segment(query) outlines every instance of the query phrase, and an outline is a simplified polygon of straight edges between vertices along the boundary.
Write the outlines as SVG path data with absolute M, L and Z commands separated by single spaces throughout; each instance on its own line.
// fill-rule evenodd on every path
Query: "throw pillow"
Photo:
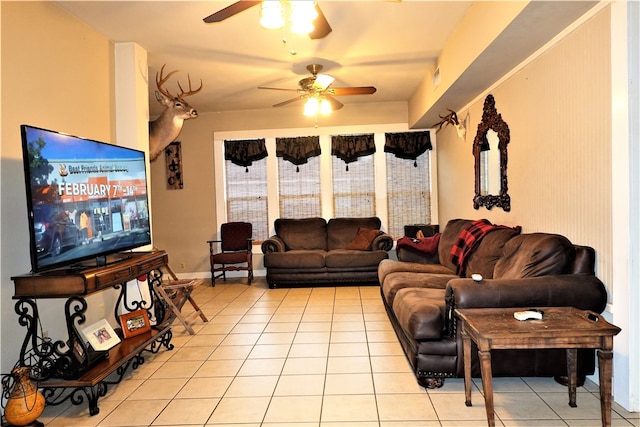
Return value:
M 357 233 L 353 240 L 347 245 L 346 249 L 366 251 L 371 249 L 371 245 L 375 238 L 384 233 L 381 230 L 364 228 L 359 228 Z

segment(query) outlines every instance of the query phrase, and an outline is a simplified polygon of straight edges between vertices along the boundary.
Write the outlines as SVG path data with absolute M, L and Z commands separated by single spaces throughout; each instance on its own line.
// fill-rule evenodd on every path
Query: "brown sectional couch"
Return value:
M 460 233 L 471 224 L 471 220 L 456 219 L 449 222 L 440 237 L 437 260 L 424 258 L 424 263 L 387 260 L 380 263 L 378 271 L 383 301 L 400 342 L 420 384 L 430 388 L 442 386 L 446 377 L 464 377 L 461 333 L 453 310 L 459 308 L 571 306 L 600 313 L 604 310 L 607 299 L 605 286 L 594 274 L 595 252 L 591 247 L 575 245 L 561 235 L 544 233 L 520 234 L 518 229 L 500 228 L 487 233 L 468 257 L 464 277 L 459 277 L 451 260 L 452 247 L 459 241 Z M 566 376 L 566 358 L 564 350 L 500 350 L 492 353 L 493 375 L 498 376 Z M 594 372 L 594 350 L 579 350 L 578 374 L 581 378 Z M 474 349 L 472 363 L 473 375 L 479 376 L 479 363 Z M 475 273 L 483 275 L 482 281 L 475 281 L 469 277 Z
M 378 278 L 378 266 L 381 261 L 388 258 L 388 252 L 393 246 L 393 238 L 380 230 L 381 222 L 378 217 L 356 218 L 334 218 L 327 221 L 323 218 L 316 217 L 300 219 L 277 219 L 274 224 L 275 234 L 261 244 L 264 257 L 264 264 L 267 270 L 267 282 L 271 288 L 282 286 L 352 284 L 367 283 L 376 285 Z

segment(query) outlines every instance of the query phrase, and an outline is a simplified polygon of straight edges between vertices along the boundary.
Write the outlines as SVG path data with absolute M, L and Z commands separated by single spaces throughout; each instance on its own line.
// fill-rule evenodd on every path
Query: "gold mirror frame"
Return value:
M 482 119 L 479 124 L 473 145 L 473 153 L 475 160 L 475 196 L 473 200 L 474 209 L 479 209 L 481 205 L 489 209 L 495 206 L 501 208 L 505 211 L 510 211 L 510 197 L 508 194 L 507 171 L 507 146 L 510 141 L 510 133 L 509 128 L 495 108 L 495 101 L 493 96 L 489 93 L 484 102 Z M 485 194 L 481 194 L 481 160 L 480 160 L 482 148 L 488 146 L 487 133 L 490 129 L 496 132 L 499 140 L 498 147 L 500 155 L 500 190 L 498 195 Z

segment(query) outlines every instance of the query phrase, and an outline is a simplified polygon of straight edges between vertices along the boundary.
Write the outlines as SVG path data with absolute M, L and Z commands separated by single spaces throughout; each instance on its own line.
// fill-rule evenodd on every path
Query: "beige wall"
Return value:
M 182 143 L 183 189 L 170 191 L 167 187 L 164 155 L 160 155 L 157 160 L 151 163 L 151 196 L 153 203 L 152 233 L 154 245 L 168 252 L 170 265 L 177 273 L 209 271 L 208 250 L 207 240 L 212 238 L 216 227 L 215 208 L 215 195 L 213 161 L 213 134 L 211 129 L 210 114 L 202 114 L 199 118 L 186 122 L 178 139 Z
M 498 208 L 473 210 L 474 182 L 474 161 L 471 148 L 482 113 L 484 96 L 457 115 L 462 118 L 469 114 L 466 140 L 460 140 L 452 127 L 438 133 L 439 189 L 439 213 L 441 225 L 456 217 L 485 217 L 496 223 L 523 226 L 523 232 L 545 231 L 563 234 L 575 243 L 593 246 L 597 253 L 597 273 L 612 293 L 611 226 L 611 119 L 610 48 L 609 10 L 605 9 L 522 69 L 490 91 L 495 98 L 497 110 L 510 127 L 511 142 L 508 148 L 508 183 L 512 209 L 508 213 Z
M 8 373 L 18 359 L 19 347 L 26 331 L 18 325 L 18 317 L 14 309 L 12 276 L 30 271 L 28 229 L 20 133 L 19 125 L 23 123 L 105 141 L 111 141 L 113 133 L 113 102 L 112 47 L 109 41 L 48 2 L 1 2 L 2 107 L 1 150 L 1 261 L 0 274 L 1 372 Z M 54 330 L 64 325 L 62 300 L 40 300 L 39 304 L 44 326 L 56 340 L 65 336 L 54 336 Z

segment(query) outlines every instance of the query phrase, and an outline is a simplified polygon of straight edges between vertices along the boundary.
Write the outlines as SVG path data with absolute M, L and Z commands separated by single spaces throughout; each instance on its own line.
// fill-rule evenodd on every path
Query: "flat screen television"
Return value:
M 109 255 L 151 244 L 145 154 L 141 151 L 27 125 L 21 125 L 22 144 L 28 213 L 32 272 L 40 272 L 66 266 L 81 268 L 92 265 L 95 258 L 97 265 L 103 265 Z

